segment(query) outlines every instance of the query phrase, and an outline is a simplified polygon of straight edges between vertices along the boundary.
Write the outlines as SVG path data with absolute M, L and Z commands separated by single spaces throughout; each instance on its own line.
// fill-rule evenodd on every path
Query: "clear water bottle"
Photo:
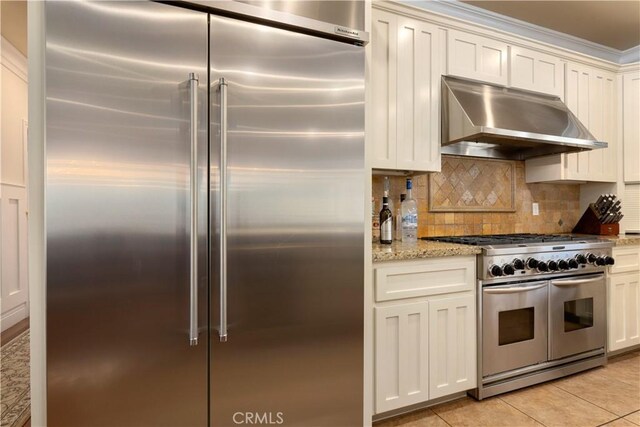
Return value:
M 394 239 L 400 241 L 402 240 L 402 219 L 401 206 L 406 197 L 406 194 L 402 193 L 400 196 L 400 203 L 399 203 L 395 213 L 395 223 Z
M 418 214 L 417 204 L 415 200 L 412 196 L 412 182 L 411 178 L 407 178 L 406 185 L 406 189 L 407 191 L 405 200 L 401 204 L 402 226 L 402 241 L 406 243 L 413 243 L 417 242 Z

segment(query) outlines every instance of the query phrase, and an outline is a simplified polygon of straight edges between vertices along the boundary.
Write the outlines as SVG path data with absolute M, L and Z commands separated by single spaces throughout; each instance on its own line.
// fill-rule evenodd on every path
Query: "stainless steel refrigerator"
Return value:
M 51 2 L 46 3 L 46 56 L 47 414 L 49 426 L 227 426 L 253 424 L 309 426 L 354 426 L 363 424 L 364 114 L 364 50 L 357 35 L 337 25 L 332 33 L 301 17 L 282 23 L 283 14 L 249 5 L 205 3 L 187 6 L 149 2 Z

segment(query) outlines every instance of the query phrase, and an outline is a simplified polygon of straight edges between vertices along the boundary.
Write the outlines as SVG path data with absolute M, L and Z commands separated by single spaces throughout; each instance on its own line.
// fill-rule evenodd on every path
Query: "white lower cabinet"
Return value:
M 379 413 L 428 400 L 429 384 L 428 355 L 427 351 L 428 343 L 428 302 L 423 302 L 409 304 L 404 303 L 375 308 L 376 348 L 375 356 L 376 412 Z
M 614 248 L 613 255 L 616 260 L 616 265 L 611 268 L 608 280 L 608 351 L 614 351 L 640 344 L 640 271 L 638 263 L 640 256 L 640 247 L 623 247 L 621 248 Z
M 640 287 L 639 278 L 640 274 L 637 272 L 612 274 L 609 279 L 609 318 L 608 351 L 614 351 L 635 345 L 640 344 L 640 318 L 639 314 L 640 306 Z
M 429 399 L 433 399 L 474 388 L 476 387 L 477 377 L 476 356 L 477 352 L 476 341 L 476 305 L 474 295 L 469 294 L 461 296 L 429 301 L 429 320 L 428 324 L 429 336 Z
M 475 388 L 477 379 L 476 357 L 477 352 L 476 325 L 475 256 L 464 257 L 460 256 L 414 261 L 384 263 L 375 267 L 376 303 L 374 307 L 375 348 L 374 359 L 375 414 L 378 414 Z M 415 292 L 406 292 L 411 287 Z

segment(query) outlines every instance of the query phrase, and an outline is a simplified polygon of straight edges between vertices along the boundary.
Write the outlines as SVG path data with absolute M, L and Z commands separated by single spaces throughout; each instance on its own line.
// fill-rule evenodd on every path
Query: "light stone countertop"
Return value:
M 395 241 L 390 245 L 386 245 L 378 243 L 373 243 L 372 254 L 373 262 L 397 261 L 437 257 L 475 255 L 481 253 L 482 249 L 476 246 L 455 244 L 443 242 L 418 240 L 416 244 L 407 244 L 400 241 Z
M 629 235 L 609 236 L 599 236 L 600 238 L 613 241 L 615 246 L 623 246 L 640 245 L 640 235 L 636 234 L 627 234 Z

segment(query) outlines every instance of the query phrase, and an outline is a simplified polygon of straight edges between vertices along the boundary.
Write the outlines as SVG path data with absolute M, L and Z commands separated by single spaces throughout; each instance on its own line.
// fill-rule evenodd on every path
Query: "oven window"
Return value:
M 498 312 L 499 334 L 499 346 L 530 340 L 534 338 L 534 307 L 530 307 L 520 309 Z
M 582 299 L 569 301 L 564 302 L 564 331 L 569 332 L 581 329 L 588 328 L 593 326 L 593 298 Z

